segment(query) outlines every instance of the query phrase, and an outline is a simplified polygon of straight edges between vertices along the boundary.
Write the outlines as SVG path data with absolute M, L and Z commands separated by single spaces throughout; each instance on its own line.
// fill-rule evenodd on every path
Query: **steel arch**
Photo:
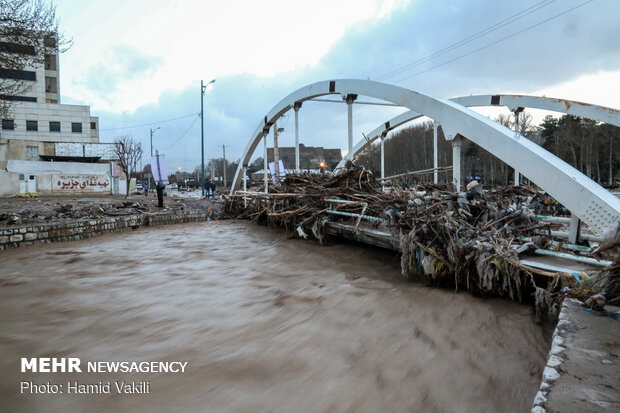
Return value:
M 540 96 L 519 95 L 475 95 L 454 98 L 449 100 L 467 107 L 494 106 L 506 106 L 512 111 L 522 108 L 531 108 L 547 110 L 568 114 L 606 123 L 620 127 L 620 110 L 576 101 Z M 346 158 L 350 159 L 380 137 L 399 126 L 423 116 L 415 111 L 410 110 L 400 114 L 379 126 L 367 135 L 368 140 L 364 139 L 358 141 L 353 148 L 353 155 Z M 343 159 L 335 168 L 342 168 L 347 159 Z
M 457 103 L 400 87 L 375 81 L 348 79 L 317 82 L 301 88 L 290 94 L 275 105 L 258 125 L 248 143 L 234 178 L 231 193 L 240 185 L 239 179 L 243 168 L 247 166 L 257 145 L 276 120 L 293 107 L 296 102 L 302 102 L 322 95 L 337 94 L 344 96 L 351 94 L 364 95 L 401 105 L 433 119 L 441 124 L 447 139 L 452 139 L 458 135 L 463 136 L 490 152 L 510 166 L 518 170 L 561 203 L 592 228 L 601 232 L 620 218 L 620 200 L 573 167 L 539 146 L 511 130 Z

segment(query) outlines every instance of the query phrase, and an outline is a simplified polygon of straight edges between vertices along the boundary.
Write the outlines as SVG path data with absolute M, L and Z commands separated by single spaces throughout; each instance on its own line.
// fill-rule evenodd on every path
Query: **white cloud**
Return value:
M 217 77 L 245 73 L 263 77 L 313 66 L 350 27 L 387 16 L 393 10 L 407 2 L 370 0 L 294 2 L 286 0 L 256 1 L 232 0 L 213 2 L 194 0 L 175 2 L 157 0 L 153 1 L 114 3 L 103 12 L 96 4 L 91 6 L 98 15 L 91 28 L 83 24 L 84 13 L 78 13 L 79 19 L 75 20 L 72 7 L 58 6 L 65 30 L 76 38 L 74 48 L 62 57 L 63 68 L 62 87 L 65 93 L 75 98 L 81 98 L 93 104 L 94 108 L 117 111 L 134 110 L 142 104 L 156 101 L 156 97 L 167 89 L 182 90 L 196 79 Z M 125 85 L 125 93 L 108 96 L 113 99 L 101 100 L 90 94 L 82 82 L 73 82 L 64 80 L 77 78 L 83 73 L 90 73 L 93 67 L 116 64 L 110 53 L 121 45 L 126 45 L 147 55 L 161 58 L 162 63 L 155 72 L 140 79 L 133 79 Z M 82 9 L 91 7 L 90 3 L 80 3 Z

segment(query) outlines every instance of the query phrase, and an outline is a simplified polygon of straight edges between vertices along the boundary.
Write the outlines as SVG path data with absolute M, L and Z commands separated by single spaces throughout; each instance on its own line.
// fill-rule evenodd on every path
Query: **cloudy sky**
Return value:
M 238 159 L 259 121 L 281 98 L 298 88 L 316 81 L 343 78 L 356 78 L 378 80 L 448 98 L 465 95 L 499 93 L 541 94 L 620 108 L 620 17 L 617 0 L 524 0 L 517 2 L 490 0 L 316 0 L 310 1 L 268 0 L 109 0 L 103 1 L 57 0 L 57 14 L 66 37 L 73 38 L 73 47 L 61 56 L 60 73 L 62 102 L 91 105 L 91 115 L 100 117 L 101 142 L 112 142 L 116 136 L 128 134 L 141 141 L 149 153 L 149 129 L 160 127 L 153 139 L 154 148 L 167 155 L 169 168 L 191 169 L 200 163 L 200 80 L 217 80 L 205 96 L 206 158 L 219 157 L 225 144 L 228 159 Z M 346 148 L 346 104 L 307 103 L 300 112 L 300 136 L 305 145 Z M 405 109 L 354 105 L 354 140 Z M 280 121 L 285 130 L 280 146 L 294 145 L 294 120 L 292 115 Z

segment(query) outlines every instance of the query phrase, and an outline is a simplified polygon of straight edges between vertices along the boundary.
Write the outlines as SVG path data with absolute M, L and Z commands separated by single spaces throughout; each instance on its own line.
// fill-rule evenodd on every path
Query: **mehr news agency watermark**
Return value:
M 186 373 L 187 361 L 89 361 L 83 364 L 80 358 L 65 358 L 43 357 L 41 358 L 21 358 L 21 373 L 80 373 L 84 372 L 93 373 L 168 373 L 177 374 Z M 99 381 L 95 383 L 82 383 L 75 380 L 59 383 L 53 383 L 49 381 L 42 383 L 36 383 L 32 381 L 20 381 L 20 394 L 148 394 L 152 391 L 150 381 L 139 381 L 117 380 Z

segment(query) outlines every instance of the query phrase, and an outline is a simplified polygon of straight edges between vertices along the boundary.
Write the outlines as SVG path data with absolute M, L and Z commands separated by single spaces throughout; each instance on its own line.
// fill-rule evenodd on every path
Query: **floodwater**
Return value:
M 0 253 L 0 386 L 2 411 L 21 412 L 109 412 L 132 411 L 228 412 L 527 412 L 538 389 L 550 339 L 533 320 L 530 307 L 499 299 L 482 299 L 399 280 L 399 259 L 393 253 L 351 244 L 320 246 L 312 242 L 286 239 L 284 234 L 245 222 L 205 222 L 108 235 L 83 241 L 23 248 Z M 97 373 L 86 371 L 87 361 L 187 361 L 184 373 L 138 372 Z M 82 373 L 20 373 L 21 357 L 80 357 Z M 68 382 L 82 384 L 112 383 L 110 394 L 66 394 Z M 62 384 L 63 394 L 21 394 L 22 381 L 38 384 Z M 149 394 L 118 394 L 114 382 L 149 382 Z

